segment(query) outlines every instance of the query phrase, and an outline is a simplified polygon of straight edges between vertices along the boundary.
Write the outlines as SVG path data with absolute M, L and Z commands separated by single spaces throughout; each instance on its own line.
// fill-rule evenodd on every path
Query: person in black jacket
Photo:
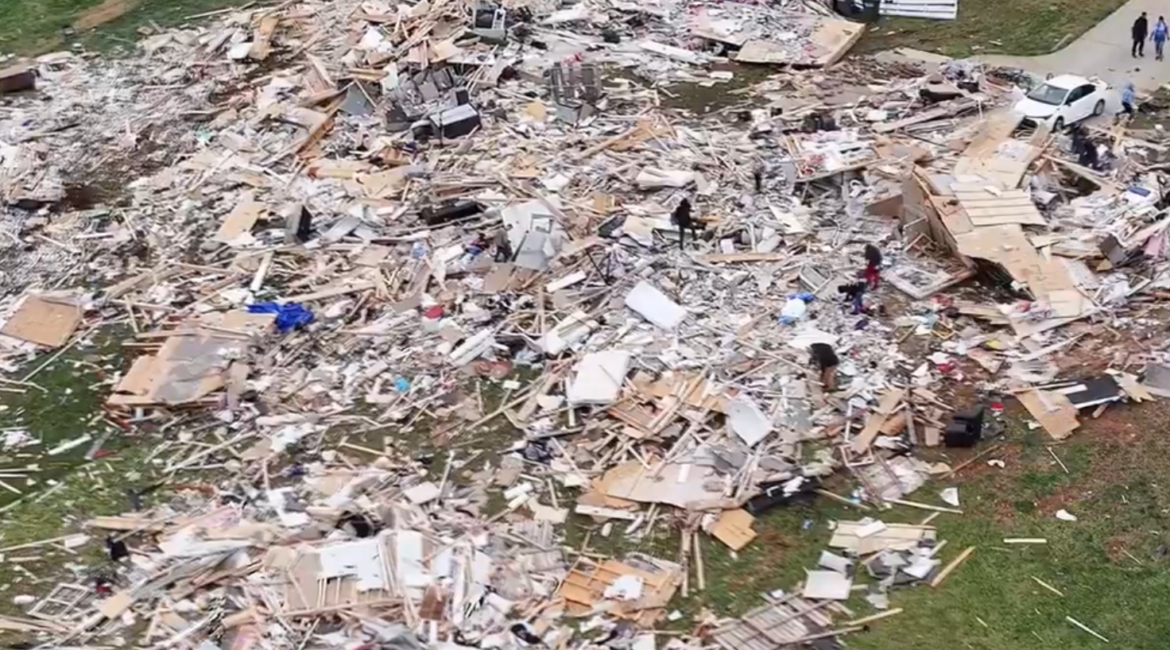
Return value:
M 672 221 L 679 229 L 679 239 L 680 249 L 685 247 L 685 234 L 688 229 L 692 234 L 692 239 L 697 239 L 701 226 L 692 215 L 692 209 L 690 201 L 684 197 L 676 207 L 672 214 Z
M 1149 26 L 1146 12 L 1142 12 L 1138 19 L 1134 21 L 1131 31 L 1132 40 L 1131 55 L 1133 58 L 1144 57 L 1144 44 L 1149 32 Z
M 831 346 L 824 343 L 814 343 L 809 347 L 810 357 L 810 364 L 820 370 L 820 381 L 824 392 L 828 393 L 835 392 L 837 388 L 836 376 L 839 363 L 839 358 Z

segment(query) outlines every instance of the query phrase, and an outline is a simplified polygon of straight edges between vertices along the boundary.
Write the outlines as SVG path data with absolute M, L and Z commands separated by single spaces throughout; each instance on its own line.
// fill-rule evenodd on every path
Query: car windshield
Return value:
M 1042 103 L 1052 105 L 1060 105 L 1069 93 L 1067 89 L 1060 88 L 1047 84 L 1043 84 L 1035 89 L 1026 96 L 1030 99 Z

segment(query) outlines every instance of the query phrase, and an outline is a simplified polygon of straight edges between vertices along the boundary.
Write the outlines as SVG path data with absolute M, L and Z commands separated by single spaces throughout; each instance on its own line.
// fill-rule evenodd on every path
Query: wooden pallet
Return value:
M 792 595 L 749 612 L 737 621 L 717 629 L 712 633 L 711 638 L 725 650 L 786 650 L 802 639 L 831 629 L 832 620 L 827 611 L 833 605 L 833 601 L 811 601 Z

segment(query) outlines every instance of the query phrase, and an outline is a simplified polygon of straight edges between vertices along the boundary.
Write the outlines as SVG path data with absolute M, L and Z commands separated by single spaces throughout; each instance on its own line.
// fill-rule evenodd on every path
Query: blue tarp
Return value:
M 249 313 L 262 314 L 276 314 L 275 324 L 279 332 L 285 333 L 312 323 L 314 319 L 313 313 L 299 303 L 291 303 L 279 304 L 271 302 L 253 304 L 248 306 Z

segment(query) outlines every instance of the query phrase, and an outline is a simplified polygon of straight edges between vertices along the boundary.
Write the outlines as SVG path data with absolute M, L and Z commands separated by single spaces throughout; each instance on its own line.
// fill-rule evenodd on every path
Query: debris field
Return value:
M 83 547 L 103 548 L 111 563 L 31 597 L 21 580 L 3 587 L 24 615 L 0 617 L 0 629 L 43 647 L 405 648 L 835 648 L 874 625 L 896 625 L 898 589 L 940 588 L 981 552 L 947 546 L 945 518 L 963 513 L 955 476 L 999 447 L 1006 403 L 1057 441 L 1075 433 L 1083 410 L 1170 396 L 1161 310 L 1170 293 L 1162 136 L 1104 118 L 1063 133 L 1026 123 L 1009 108 L 1031 81 L 1017 71 L 984 69 L 968 60 L 926 65 L 907 56 L 842 59 L 866 28 L 811 0 L 776 5 L 666 1 L 506 2 L 296 0 L 216 13 L 197 26 L 146 33 L 131 57 L 57 52 L 0 72 L 0 247 L 4 247 L 0 337 L 5 392 L 45 391 L 37 382 L 67 352 L 90 348 L 98 331 L 122 332 L 122 354 L 103 370 L 104 409 L 50 455 L 130 436 L 164 476 L 158 498 L 67 522 L 59 537 L 0 548 L 54 558 Z M 700 540 L 713 539 L 733 552 L 758 543 L 753 523 L 770 510 L 820 498 L 848 504 L 857 518 L 834 522 L 831 541 L 804 579 L 735 618 L 681 613 L 679 599 L 702 596 L 708 580 Z M 675 536 L 679 554 L 609 556 L 590 547 L 590 538 Z M 0 478 L 15 507 L 51 489 L 18 454 Z M 0 440 L 9 452 L 41 445 L 32 422 Z M 941 448 L 975 448 L 962 464 L 940 462 Z M 918 521 L 898 521 L 890 506 L 922 510 Z M 569 527 L 591 526 L 583 542 L 569 543 Z M 1099 637 L 1091 621 L 1068 623 Z

